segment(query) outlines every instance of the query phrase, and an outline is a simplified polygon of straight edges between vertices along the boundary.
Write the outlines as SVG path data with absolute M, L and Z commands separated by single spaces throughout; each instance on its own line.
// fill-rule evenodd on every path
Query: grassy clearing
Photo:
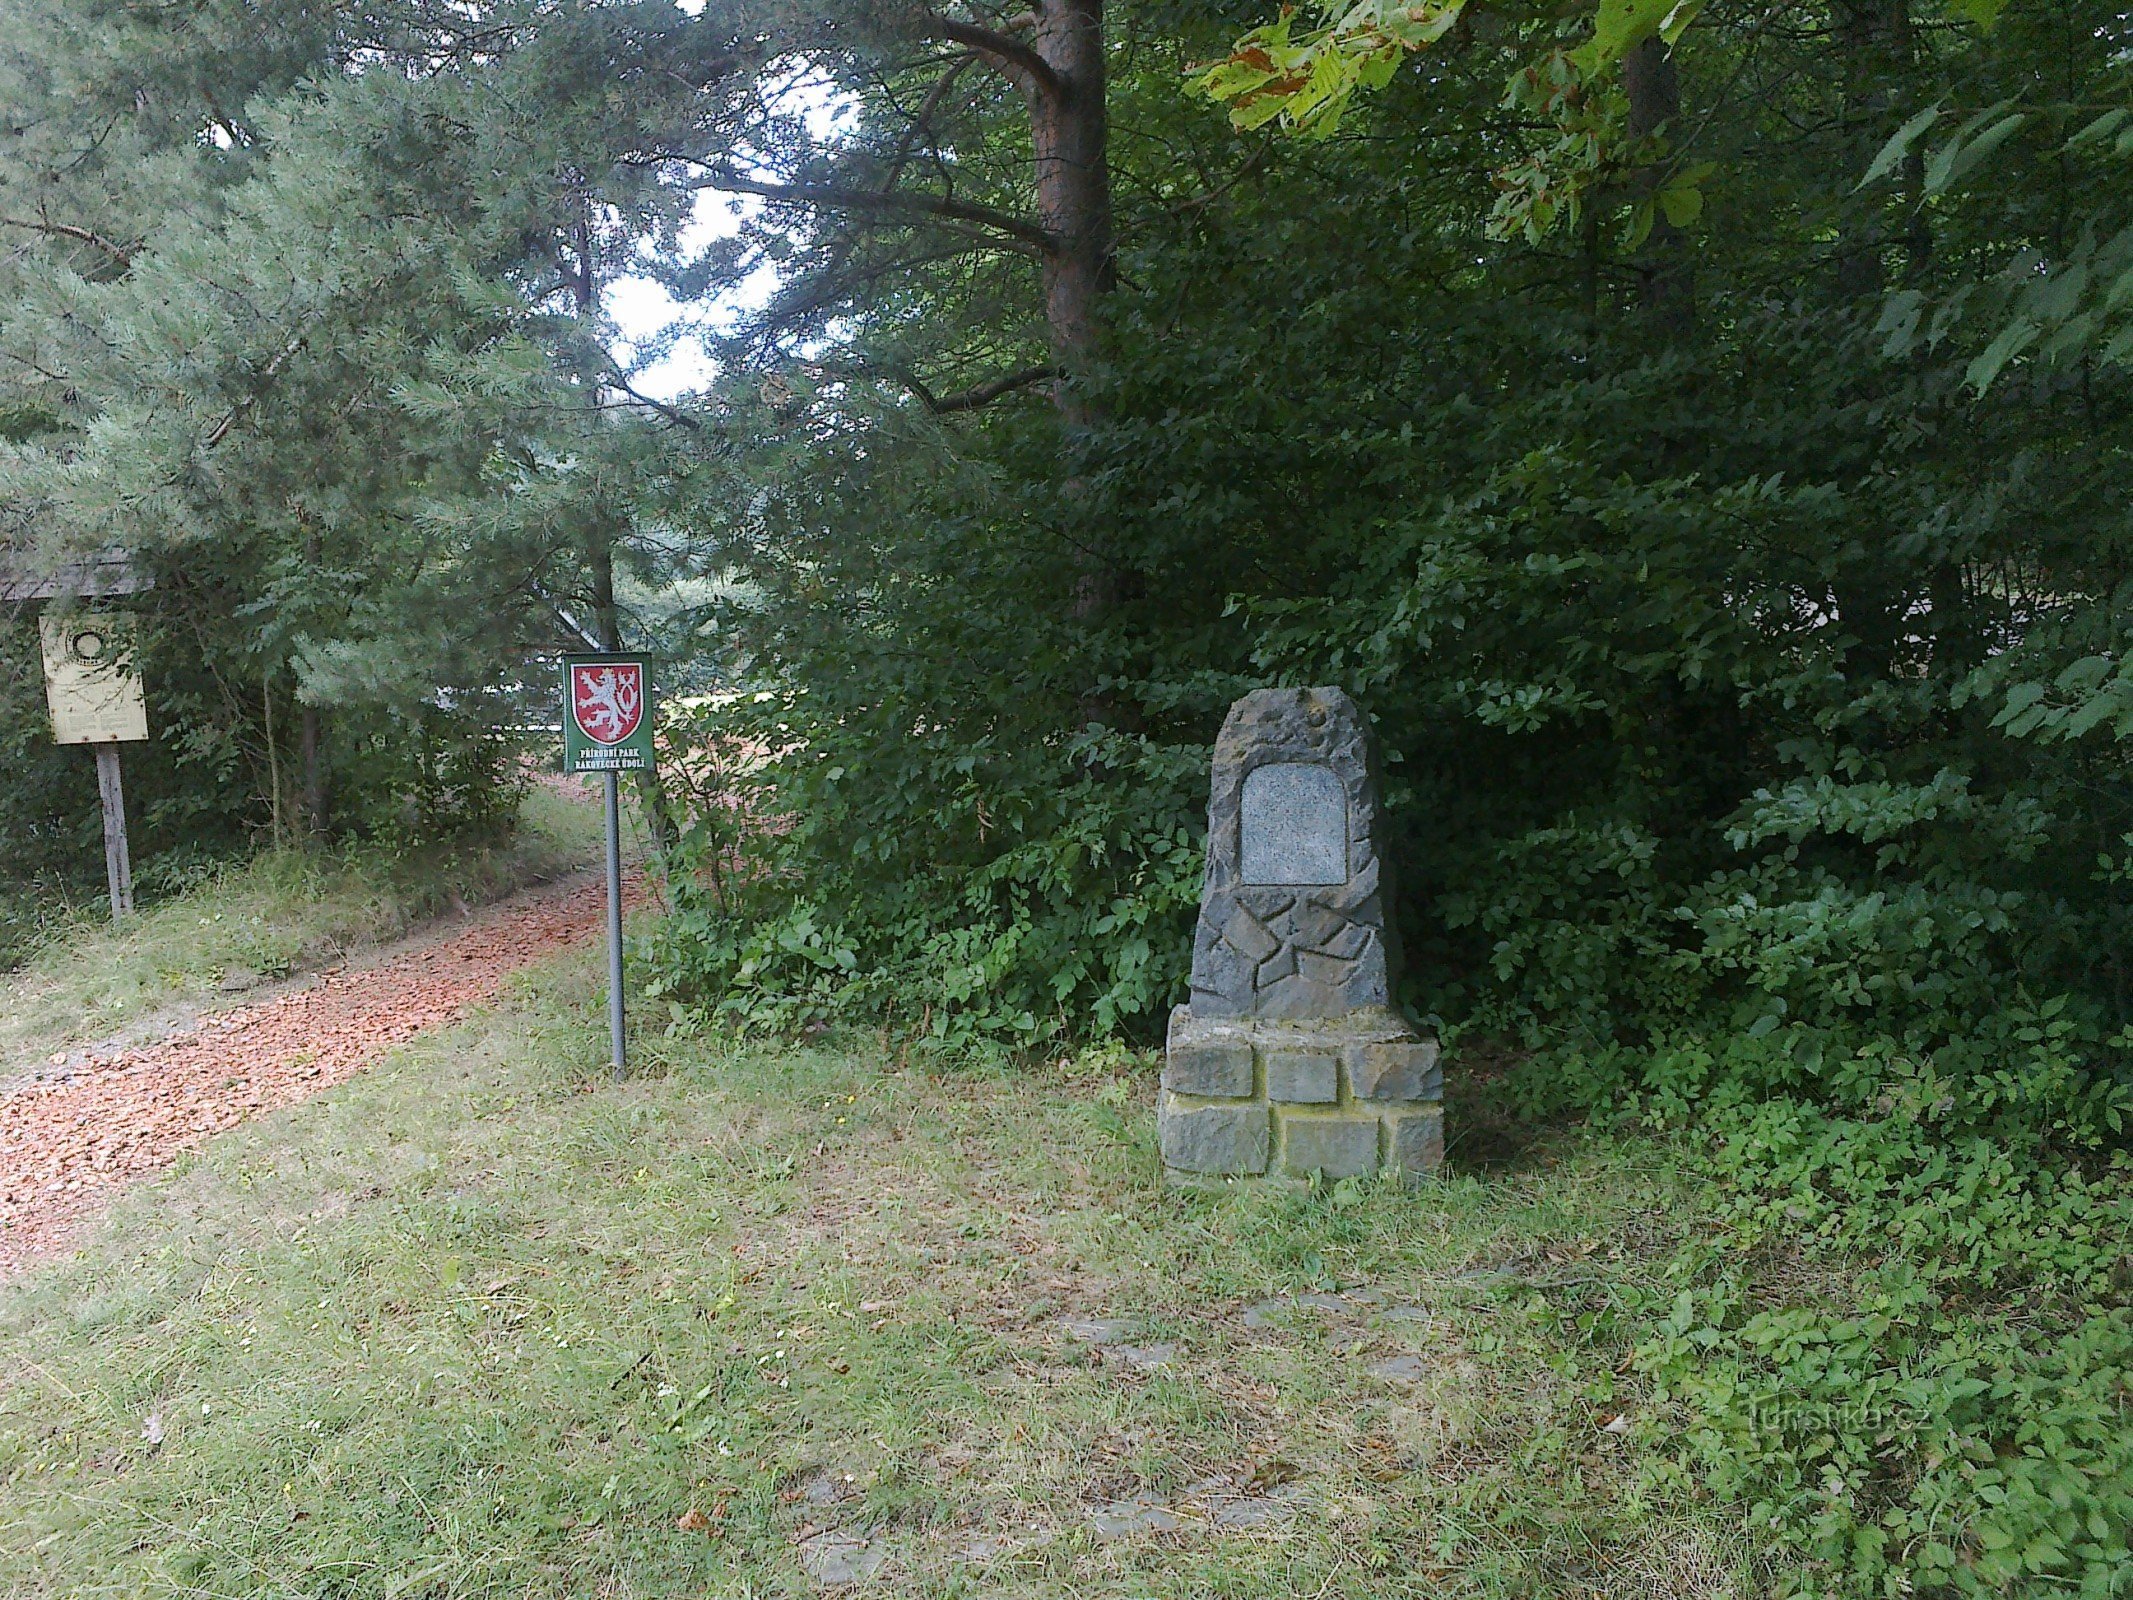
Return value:
M 1113 1052 L 1025 1076 L 932 1076 L 853 1039 L 804 1049 L 648 1042 L 648 1077 L 616 1087 L 599 1072 L 596 965 L 577 955 L 525 978 L 511 1007 L 411 1050 L 333 1094 L 218 1140 L 171 1179 L 135 1196 L 88 1254 L 0 1292 L 0 1585 L 10 1595 L 772 1596 L 812 1593 L 825 1564 L 874 1568 L 855 1592 L 898 1596 L 1715 1595 L 1752 1592 L 1761 1578 L 1719 1514 L 1640 1489 L 1649 1446 L 1604 1424 L 1640 1404 L 1608 1306 L 1619 1287 L 1650 1274 L 1694 1209 L 1665 1146 L 1578 1138 L 1419 1192 L 1176 1193 L 1156 1178 L 1148 1061 Z M 1274 1296 L 1366 1286 L 1387 1298 L 1341 1310 L 1240 1311 Z M 1170 1356 L 1151 1372 L 1066 1330 L 1067 1318 L 1125 1319 L 1135 1356 Z M 1091 1516 L 1138 1499 L 1175 1525 L 1102 1537 Z M 1213 1513 L 1244 1502 L 1271 1520 L 1223 1528 Z M 1589 1307 L 1589 1316 L 1540 1315 L 1541 1295 Z M 1412 1356 L 1400 1381 L 1371 1369 Z
M 429 915 L 481 902 L 590 863 L 598 849 L 599 809 L 537 785 L 528 795 L 519 832 L 500 845 L 443 846 L 407 853 L 356 850 L 336 857 L 281 849 L 230 865 L 182 895 L 150 907 L 123 928 L 83 916 L 54 928 L 20 969 L 0 980 L 0 1080 L 67 1045 L 117 1034 L 159 1012 L 223 998 L 222 985 L 261 982 L 331 962 L 345 954 L 396 937 Z

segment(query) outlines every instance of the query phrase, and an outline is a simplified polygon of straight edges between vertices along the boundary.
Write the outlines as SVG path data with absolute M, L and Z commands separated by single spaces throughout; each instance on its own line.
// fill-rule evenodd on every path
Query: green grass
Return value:
M 225 867 L 183 894 L 146 908 L 124 926 L 80 917 L 51 929 L 19 969 L 0 978 L 0 1082 L 66 1046 L 122 1033 L 131 1025 L 174 1008 L 226 1000 L 222 983 L 270 979 L 313 968 L 401 934 L 429 915 L 491 899 L 594 861 L 598 849 L 599 809 L 536 786 L 527 796 L 520 830 L 502 844 L 438 846 L 402 853 L 358 847 L 337 855 L 277 849 Z
M 645 1040 L 645 1078 L 617 1086 L 602 1074 L 596 962 L 582 954 L 533 970 L 504 1009 L 419 1045 L 332 1094 L 219 1139 L 170 1179 L 132 1196 L 86 1254 L 0 1291 L 0 1591 L 12 1596 L 760 1596 L 814 1594 L 798 1544 L 814 1526 L 851 1529 L 886 1559 L 859 1593 L 901 1596 L 1746 1595 L 1763 1579 L 1723 1514 L 1646 1489 L 1650 1429 L 1604 1430 L 1643 1403 L 1609 1304 L 1654 1273 L 1697 1213 L 1668 1146 L 1569 1134 L 1492 1173 L 1401 1191 L 1183 1193 L 1159 1183 L 1148 1060 L 1111 1051 L 1020 1074 L 933 1076 L 861 1038 L 802 1048 Z M 1428 1324 L 1302 1312 L 1248 1329 L 1239 1308 L 1273 1295 L 1367 1285 L 1431 1313 Z M 1228 1532 L 1198 1516 L 1192 1486 L 1216 1476 L 1287 1486 L 1302 1509 L 1289 1524 Z M 1107 1368 L 1058 1319 L 1126 1317 L 1177 1354 L 1158 1372 Z M 1089 1513 L 1140 1494 L 1179 1510 L 1177 1530 L 1101 1540 Z M 1421 1358 L 1418 1382 L 1393 1386 L 1368 1369 L 1399 1353 Z

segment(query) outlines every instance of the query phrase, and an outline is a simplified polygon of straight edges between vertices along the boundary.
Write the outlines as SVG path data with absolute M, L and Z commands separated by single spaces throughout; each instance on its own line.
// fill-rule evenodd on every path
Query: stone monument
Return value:
M 1359 1176 L 1387 1168 L 1412 1181 L 1436 1172 L 1442 1160 L 1441 1076 L 1436 1045 L 1393 1007 L 1400 949 L 1385 910 L 1390 896 L 1378 843 L 1377 798 L 1365 724 L 1353 701 L 1337 688 L 1254 691 L 1232 705 L 1213 752 L 1206 870 L 1191 972 L 1191 1000 L 1171 1014 L 1159 1105 L 1159 1140 L 1166 1169 L 1173 1178 Z

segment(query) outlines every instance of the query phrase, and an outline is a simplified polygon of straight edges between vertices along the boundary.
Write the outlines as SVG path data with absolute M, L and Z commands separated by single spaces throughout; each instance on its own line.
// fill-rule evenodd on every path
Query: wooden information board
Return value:
M 55 740 L 62 745 L 100 744 L 145 740 L 148 733 L 141 679 L 125 661 L 126 619 L 114 615 L 73 612 L 56 615 L 47 610 L 40 623 L 46 689 Z

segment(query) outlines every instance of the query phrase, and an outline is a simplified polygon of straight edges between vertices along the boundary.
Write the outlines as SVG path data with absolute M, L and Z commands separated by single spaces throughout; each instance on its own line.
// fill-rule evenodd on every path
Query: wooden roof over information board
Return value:
M 138 571 L 123 550 L 107 549 L 87 558 L 63 563 L 47 573 L 32 572 L 0 557 L 0 603 L 18 603 L 67 598 L 99 598 L 137 593 L 152 587 L 153 579 Z

